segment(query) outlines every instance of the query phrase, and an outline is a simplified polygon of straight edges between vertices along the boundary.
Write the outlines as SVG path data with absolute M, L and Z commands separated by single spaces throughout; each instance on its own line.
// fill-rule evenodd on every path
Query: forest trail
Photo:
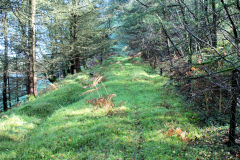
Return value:
M 86 87 L 90 82 L 89 71 L 69 76 L 64 80 L 55 85 L 58 89 L 49 91 L 36 99 L 25 104 L 6 113 L 6 118 L 0 118 L 0 159 L 77 159 L 134 159 L 138 160 L 149 159 L 195 159 L 200 157 L 199 152 L 207 153 L 208 148 L 204 147 L 192 146 L 191 141 L 202 136 L 198 127 L 192 124 L 190 120 L 193 114 L 186 109 L 187 104 L 185 103 L 183 98 L 173 87 L 168 84 L 168 79 L 154 73 L 148 64 L 142 63 L 140 58 L 118 57 L 113 56 L 100 65 L 93 69 L 98 74 L 103 76 L 103 83 L 107 89 L 100 88 L 97 92 L 88 93 L 83 95 L 82 93 L 87 91 Z M 114 94 L 118 95 L 113 99 L 115 106 L 111 111 L 107 109 L 94 107 L 86 102 L 106 93 L 106 89 L 108 94 Z M 177 131 L 185 135 L 178 135 Z

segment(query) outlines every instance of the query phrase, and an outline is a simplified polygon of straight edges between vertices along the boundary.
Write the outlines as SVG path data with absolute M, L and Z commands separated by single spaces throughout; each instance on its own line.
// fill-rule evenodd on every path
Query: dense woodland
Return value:
M 169 78 L 168 83 L 179 91 L 190 105 L 190 109 L 198 116 L 197 122 L 202 126 L 228 126 L 228 136 L 226 144 L 230 146 L 239 145 L 240 107 L 239 101 L 240 59 L 240 0 L 104 0 L 1 0 L 0 5 L 0 56 L 2 107 L 3 112 L 15 107 L 21 103 L 21 97 L 26 96 L 31 100 L 38 96 L 38 79 L 47 79 L 50 83 L 59 82 L 68 75 L 79 74 L 103 62 L 113 55 L 137 57 L 141 57 L 141 64 L 148 63 L 154 73 Z M 89 75 L 94 75 L 96 71 L 92 71 Z

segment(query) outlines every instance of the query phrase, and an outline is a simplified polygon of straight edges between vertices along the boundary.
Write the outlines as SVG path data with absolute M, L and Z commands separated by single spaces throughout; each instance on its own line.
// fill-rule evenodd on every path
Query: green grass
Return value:
M 58 83 L 59 89 L 50 91 L 37 98 L 37 99 L 26 103 L 19 107 L 5 113 L 8 117 L 0 118 L 0 159 L 65 159 L 63 160 L 95 159 L 99 160 L 106 159 L 169 159 L 225 159 L 222 157 L 230 157 L 224 146 L 220 147 L 225 150 L 218 153 L 216 152 L 219 148 L 204 142 L 207 137 L 213 136 L 204 129 L 199 128 L 194 122 L 197 121 L 197 116 L 187 109 L 190 107 L 184 102 L 184 98 L 168 83 L 168 79 L 153 73 L 147 64 L 142 64 L 136 63 L 139 59 L 130 60 L 128 57 L 110 57 L 102 66 L 97 66 L 94 70 L 105 78 L 104 83 L 109 93 L 118 95 L 114 99 L 115 106 L 110 115 L 107 109 L 98 109 L 86 103 L 87 100 L 99 97 L 96 92 L 87 94 L 82 97 L 82 93 L 87 90 L 83 88 L 85 84 L 89 84 L 89 80 L 88 71 L 71 76 Z M 193 141 L 188 143 L 183 141 L 177 135 L 169 136 L 165 135 L 170 128 L 180 128 L 188 133 L 187 137 Z M 106 93 L 103 87 L 99 92 L 103 95 Z

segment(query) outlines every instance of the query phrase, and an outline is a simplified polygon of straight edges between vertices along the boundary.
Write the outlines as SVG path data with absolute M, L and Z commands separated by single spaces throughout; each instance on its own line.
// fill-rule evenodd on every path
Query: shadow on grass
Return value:
M 53 91 L 49 93 L 40 97 L 34 101 L 26 103 L 20 110 L 19 108 L 19 112 L 21 115 L 24 114 L 30 116 L 35 116 L 40 118 L 44 118 L 49 116 L 57 110 L 63 107 L 73 103 L 79 101 L 83 98 L 81 95 L 81 93 L 85 90 L 79 84 L 75 83 L 74 84 L 68 85 L 61 88 L 59 90 Z

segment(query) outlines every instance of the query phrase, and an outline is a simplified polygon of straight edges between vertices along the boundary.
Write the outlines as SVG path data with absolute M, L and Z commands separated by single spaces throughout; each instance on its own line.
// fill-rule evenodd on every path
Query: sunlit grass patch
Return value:
M 16 146 L 20 143 L 24 142 L 26 138 L 26 137 L 36 126 L 39 122 L 39 120 L 34 118 L 32 119 L 26 116 L 22 116 L 13 114 L 11 115 L 5 116 L 8 117 L 4 119 L 0 119 L 0 159 L 5 159 L 16 158 Z
M 16 115 L 10 115 L 12 116 L 8 116 L 8 119 L 2 120 L 0 120 L 0 137 L 8 137 L 8 140 L 16 141 L 20 141 L 28 131 L 34 128 L 36 124 L 37 120 L 35 119 L 36 120 L 32 122 L 30 121 L 26 121 L 29 120 L 27 117 L 23 117 Z M 4 138 L 1 139 L 4 140 Z

